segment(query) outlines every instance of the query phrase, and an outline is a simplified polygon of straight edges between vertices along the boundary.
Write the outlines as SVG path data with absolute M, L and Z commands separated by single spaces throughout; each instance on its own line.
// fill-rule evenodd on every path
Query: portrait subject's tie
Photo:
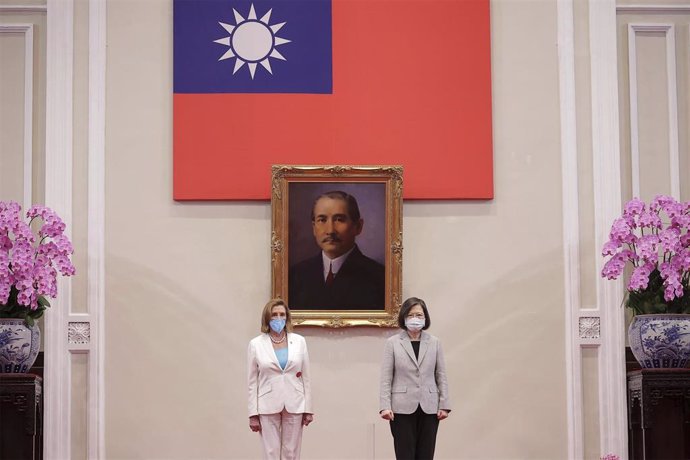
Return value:
M 334 275 L 332 271 L 332 262 L 329 266 L 329 271 L 325 282 L 326 286 L 331 286 L 333 283 L 334 279 Z

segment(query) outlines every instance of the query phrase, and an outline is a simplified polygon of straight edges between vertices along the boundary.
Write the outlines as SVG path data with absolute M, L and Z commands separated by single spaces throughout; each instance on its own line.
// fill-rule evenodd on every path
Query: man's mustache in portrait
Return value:
M 322 243 L 333 242 L 342 242 L 342 241 L 338 236 L 334 235 L 330 235 L 322 240 Z

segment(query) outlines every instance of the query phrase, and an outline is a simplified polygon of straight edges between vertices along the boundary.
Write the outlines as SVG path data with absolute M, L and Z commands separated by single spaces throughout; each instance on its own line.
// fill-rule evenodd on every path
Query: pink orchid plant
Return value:
M 629 262 L 632 270 L 627 286 L 628 294 L 624 304 L 636 314 L 665 313 L 690 313 L 690 290 L 689 286 L 690 274 L 690 202 L 681 203 L 671 197 L 658 195 L 648 205 L 635 197 L 626 204 L 622 216 L 614 221 L 609 236 L 609 241 L 604 244 L 601 255 L 610 257 L 605 263 L 601 275 L 608 279 L 618 279 Z
M 15 202 L 0 201 L 0 318 L 23 318 L 28 325 L 33 325 L 35 320 L 41 317 L 49 304 L 45 297 L 48 296 L 53 298 L 57 296 L 57 284 L 56 280 L 58 272 L 65 276 L 75 275 L 75 269 L 70 259 L 73 249 L 71 242 L 64 233 L 65 225 L 58 215 L 51 209 L 43 206 L 32 206 L 26 214 L 28 223 L 21 218 L 21 206 Z M 42 223 L 36 234 L 31 226 L 38 218 Z

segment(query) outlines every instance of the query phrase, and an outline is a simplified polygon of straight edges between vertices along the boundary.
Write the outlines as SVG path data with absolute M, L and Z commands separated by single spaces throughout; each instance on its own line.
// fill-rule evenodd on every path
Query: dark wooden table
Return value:
M 641 369 L 627 373 L 628 398 L 629 456 L 630 460 L 673 460 L 690 459 L 690 369 Z
M 42 460 L 42 378 L 34 374 L 0 374 L 0 459 L 7 460 Z

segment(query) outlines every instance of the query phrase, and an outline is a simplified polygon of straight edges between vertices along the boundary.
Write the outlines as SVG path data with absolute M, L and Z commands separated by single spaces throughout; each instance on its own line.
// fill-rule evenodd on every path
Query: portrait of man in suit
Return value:
M 358 239 L 366 230 L 365 220 L 362 216 L 358 201 L 352 194 L 342 190 L 330 190 L 317 195 L 311 208 L 311 231 L 313 240 L 321 251 L 290 266 L 288 278 L 288 301 L 291 308 L 299 310 L 331 309 L 338 310 L 379 310 L 385 307 L 385 266 L 373 258 L 366 255 L 358 245 Z

